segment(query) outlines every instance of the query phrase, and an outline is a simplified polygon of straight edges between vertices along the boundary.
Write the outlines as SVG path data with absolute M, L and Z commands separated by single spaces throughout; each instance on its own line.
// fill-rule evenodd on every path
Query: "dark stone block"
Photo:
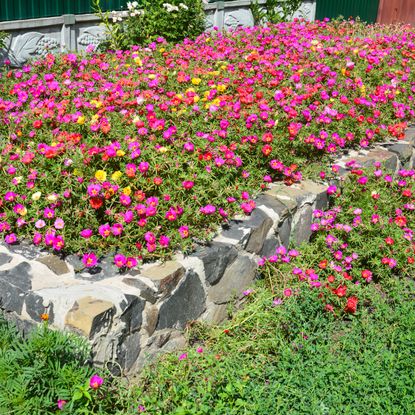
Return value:
M 237 251 L 235 247 L 222 243 L 215 242 L 210 245 L 205 247 L 201 247 L 194 255 L 203 261 L 206 279 L 211 285 L 217 283 L 222 277 L 227 266 L 234 261 L 237 256 Z
M 291 235 L 291 231 L 292 217 L 288 217 L 280 223 L 278 227 L 278 233 L 281 243 L 286 247 L 290 246 L 289 245 Z
M 53 304 L 49 304 L 47 308 L 43 304 L 43 298 L 39 295 L 31 291 L 26 297 L 25 301 L 26 311 L 33 320 L 38 322 L 42 321 L 40 316 L 44 313 L 47 313 L 49 317 L 49 323 L 53 323 L 54 319 Z
M 118 357 L 118 361 L 121 367 L 127 371 L 132 368 L 132 367 L 137 360 L 141 350 L 140 343 L 140 334 L 137 332 L 129 335 L 123 339 L 119 347 Z
M 198 318 L 206 308 L 205 301 L 205 293 L 199 277 L 193 270 L 189 270 L 185 276 L 184 280 L 172 295 L 161 306 L 159 310 L 159 320 L 157 325 L 157 329 L 172 328 L 184 328 L 187 322 Z
M 9 255 L 4 253 L 0 253 L 0 266 L 4 265 L 8 263 L 12 260 L 12 256 Z
M 13 311 L 20 315 L 22 312 L 24 301 L 25 292 L 20 288 L 3 279 L 0 279 L 0 308 L 1 308 L 8 312 Z
M 272 219 L 267 216 L 264 212 L 259 209 L 255 209 L 252 213 L 248 220 L 244 223 L 244 227 L 250 229 L 250 233 L 248 241 L 246 245 L 245 250 L 252 253 L 259 253 L 262 247 L 268 232 L 271 228 L 273 224 Z
M 232 220 L 228 224 L 223 226 L 223 231 L 222 229 L 221 235 L 226 238 L 236 240 L 238 244 L 244 247 L 245 244 L 249 236 L 244 232 L 243 228 L 242 221 L 238 221 Z
M 411 144 L 407 143 L 398 143 L 389 147 L 388 150 L 396 154 L 400 160 L 403 163 L 407 161 L 411 158 L 413 149 Z
M 282 202 L 275 198 L 269 195 L 265 194 L 260 194 L 255 200 L 258 207 L 262 205 L 272 210 L 279 215 L 280 220 L 285 217 L 289 215 L 289 210 L 286 205 L 285 206 Z
M 138 288 L 140 291 L 140 296 L 147 301 L 148 301 L 153 304 L 157 301 L 157 292 L 150 287 L 138 278 L 133 278 L 129 276 L 127 276 L 122 280 L 125 284 Z
M 30 273 L 31 267 L 28 262 L 23 262 L 8 270 L 0 271 L 0 280 L 6 281 L 22 290 L 22 291 L 26 292 L 31 291 L 32 285 L 31 281 L 32 277 Z
M 272 235 L 272 236 L 265 240 L 263 246 L 259 255 L 262 257 L 267 257 L 271 256 L 275 254 L 276 247 L 279 245 L 279 241 L 275 235 Z
M 121 320 L 126 323 L 127 331 L 131 333 L 138 331 L 141 327 L 143 319 L 142 313 L 144 309 L 145 304 L 144 300 L 136 296 L 128 294 L 125 295 L 127 301 L 121 304 L 122 311 Z
M 223 304 L 229 301 L 235 294 L 239 296 L 242 292 L 245 289 L 252 283 L 256 275 L 257 263 L 251 258 L 241 254 L 226 270 L 221 280 L 214 286 L 210 287 L 208 296 L 209 300 L 217 304 Z

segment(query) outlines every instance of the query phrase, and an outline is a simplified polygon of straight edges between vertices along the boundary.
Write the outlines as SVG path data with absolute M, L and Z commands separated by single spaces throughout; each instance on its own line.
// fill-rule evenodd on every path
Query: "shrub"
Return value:
M 257 0 L 252 1 L 250 6 L 253 16 L 255 25 L 270 23 L 274 24 L 292 19 L 295 12 L 299 9 L 303 2 L 303 0 L 268 0 L 263 4 L 259 4 Z
M 162 38 L 169 42 L 177 43 L 186 38 L 194 39 L 204 31 L 205 25 L 205 17 L 203 7 L 203 2 L 200 0 L 172 0 L 170 4 L 164 0 L 144 0 L 127 2 L 128 10 L 119 12 L 104 13 L 100 7 L 100 0 L 94 0 L 93 5 L 96 12 L 101 19 L 106 29 L 108 39 L 101 46 L 102 48 L 121 49 L 126 49 L 134 45 L 147 45 Z

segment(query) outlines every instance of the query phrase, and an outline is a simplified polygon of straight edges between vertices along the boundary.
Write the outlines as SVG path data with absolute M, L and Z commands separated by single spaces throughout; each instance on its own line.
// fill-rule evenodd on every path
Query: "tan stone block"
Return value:
M 79 299 L 74 304 L 71 310 L 67 314 L 65 318 L 65 325 L 78 331 L 84 335 L 90 337 L 95 332 L 100 330 L 104 326 L 110 322 L 115 311 L 115 306 L 111 302 L 87 296 Z

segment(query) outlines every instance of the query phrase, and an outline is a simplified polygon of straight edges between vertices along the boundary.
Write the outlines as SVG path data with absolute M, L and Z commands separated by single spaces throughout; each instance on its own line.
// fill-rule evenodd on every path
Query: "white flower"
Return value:
M 180 7 L 185 10 L 188 10 L 188 6 L 186 4 L 182 3 L 180 3 L 179 6 Z
M 169 13 L 175 11 L 179 11 L 179 8 L 178 7 L 168 3 L 163 3 L 163 6 Z
M 37 192 L 35 192 L 32 196 L 32 200 L 35 201 L 39 200 L 41 196 L 41 192 L 39 191 Z

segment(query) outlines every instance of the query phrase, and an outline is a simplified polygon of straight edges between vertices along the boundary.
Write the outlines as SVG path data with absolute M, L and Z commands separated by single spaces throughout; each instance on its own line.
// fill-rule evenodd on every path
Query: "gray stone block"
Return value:
M 245 249 L 247 252 L 254 253 L 259 253 L 264 243 L 266 236 L 268 232 L 271 228 L 273 224 L 272 219 L 267 216 L 264 212 L 256 208 L 246 222 L 244 222 L 244 227 L 250 229 L 249 239 L 248 240 Z
M 42 321 L 41 315 L 45 313 L 48 314 L 48 319 L 49 323 L 53 323 L 54 319 L 54 315 L 53 304 L 48 302 L 46 308 L 44 304 L 44 299 L 39 295 L 34 292 L 31 292 L 26 295 L 25 300 L 25 307 L 26 311 L 29 315 L 34 321 L 38 322 Z
M 228 244 L 216 242 L 213 242 L 207 246 L 199 248 L 193 256 L 195 256 L 202 260 L 204 267 L 206 280 L 212 285 L 218 282 L 222 277 L 227 266 L 234 261 L 238 254 L 237 249 L 233 246 Z
M 275 235 L 270 235 L 265 241 L 261 250 L 259 254 L 262 257 L 268 257 L 275 254 L 276 247 L 280 245 L 280 241 L 279 240 Z
M 298 245 L 309 240 L 312 233 L 311 229 L 313 208 L 309 205 L 305 205 L 304 207 L 299 210 L 296 214 L 296 218 L 297 220 L 295 224 L 291 239 L 294 243 Z
M 158 330 L 166 328 L 184 328 L 187 322 L 198 318 L 206 308 L 205 299 L 205 293 L 198 275 L 193 270 L 189 270 L 186 274 L 183 281 L 167 300 L 160 306 L 159 313 L 159 318 L 157 326 Z
M 288 248 L 291 237 L 292 217 L 290 216 L 288 217 L 287 217 L 279 224 L 277 232 L 280 240 L 282 244 L 283 245 Z
M 128 294 L 125 294 L 126 300 L 126 304 L 122 303 L 121 306 L 123 310 L 121 315 L 121 319 L 126 325 L 126 329 L 128 333 L 132 333 L 138 331 L 141 327 L 143 319 L 142 313 L 143 313 L 145 302 L 144 300 L 136 296 Z
M 32 268 L 28 262 L 22 262 L 14 267 L 8 270 L 0 271 L 0 280 L 3 280 L 19 288 L 24 292 L 28 292 L 32 287 L 32 276 L 30 272 Z
M 240 254 L 237 259 L 228 267 L 219 283 L 211 287 L 208 292 L 208 300 L 218 304 L 222 304 L 227 302 L 235 295 L 240 296 L 243 290 L 247 288 L 253 281 L 256 275 L 257 263 L 251 258 Z
M 0 266 L 7 264 L 13 259 L 12 256 L 9 255 L 5 253 L 0 253 Z
M 123 338 L 119 346 L 118 354 L 117 358 L 118 362 L 122 368 L 126 370 L 130 370 L 136 362 L 141 351 L 140 340 L 140 335 L 137 331 Z
M 413 149 L 412 145 L 409 143 L 403 143 L 401 142 L 388 147 L 388 151 L 389 151 L 397 155 L 399 159 L 402 163 L 406 162 L 411 158 Z

